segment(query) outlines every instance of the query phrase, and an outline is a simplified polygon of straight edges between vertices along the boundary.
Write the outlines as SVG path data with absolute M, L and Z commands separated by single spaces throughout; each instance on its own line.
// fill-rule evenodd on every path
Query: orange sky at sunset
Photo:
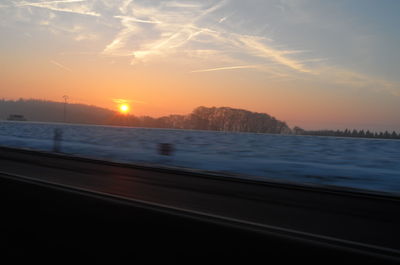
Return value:
M 332 93 L 322 92 L 315 88 L 310 87 L 298 89 L 304 85 L 298 83 L 280 82 L 257 76 L 249 70 L 242 70 L 240 76 L 234 71 L 227 71 L 223 73 L 192 73 L 184 71 L 184 65 L 168 70 L 168 61 L 161 66 L 163 71 L 157 70 L 157 78 L 153 77 L 155 72 L 150 66 L 140 70 L 131 66 L 125 67 L 123 63 L 109 63 L 106 59 L 101 58 L 93 62 L 70 62 L 74 70 L 66 70 L 48 61 L 39 61 L 35 64 L 23 60 L 19 61 L 15 60 L 9 64 L 15 66 L 8 68 L 5 77 L 1 79 L 0 83 L 9 98 L 35 98 L 62 101 L 61 96 L 65 94 L 69 95 L 69 102 L 95 105 L 117 110 L 118 105 L 113 100 L 117 98 L 126 99 L 131 107 L 131 114 L 157 116 L 173 114 L 187 114 L 195 107 L 202 105 L 207 106 L 229 106 L 261 112 L 266 112 L 280 119 L 288 122 L 290 126 L 298 125 L 312 128 L 331 127 L 346 127 L 348 123 L 358 122 L 365 123 L 365 127 L 370 126 L 371 115 L 385 115 L 384 110 L 380 113 L 374 113 L 369 107 L 380 104 L 372 96 L 368 99 L 358 99 L 355 92 L 355 98 L 347 98 L 348 91 L 336 91 Z M 24 78 L 17 78 L 20 71 L 26 73 Z M 369 100 L 369 104 L 364 106 L 365 100 Z M 364 113 L 368 114 L 363 122 Z M 316 97 L 309 97 L 310 93 Z M 391 96 L 386 99 L 391 101 Z M 31 89 L 36 87 L 41 89 Z
M 250 1 L 244 9 L 242 1 L 153 1 L 65 1 L 7 1 L 0 6 L 0 31 L 4 40 L 0 47 L 1 62 L 0 81 L 1 97 L 8 99 L 29 98 L 63 101 L 62 95 L 69 95 L 69 102 L 89 104 L 119 110 L 115 99 L 123 99 L 130 104 L 130 114 L 157 116 L 188 113 L 198 106 L 226 106 L 267 113 L 286 122 L 292 127 L 297 125 L 309 129 L 331 129 L 354 128 L 400 130 L 400 92 L 397 55 L 387 55 L 399 40 L 395 35 L 382 32 L 369 25 L 371 16 L 380 21 L 382 11 L 365 10 L 371 13 L 368 19 L 364 13 L 353 10 L 347 2 L 307 5 L 308 1 L 266 1 L 262 4 Z M 335 10 L 337 18 L 329 15 L 331 10 Z M 335 42 L 327 40 L 334 34 Z M 352 23 L 352 32 L 346 23 Z M 390 40 L 392 44 L 381 49 Z

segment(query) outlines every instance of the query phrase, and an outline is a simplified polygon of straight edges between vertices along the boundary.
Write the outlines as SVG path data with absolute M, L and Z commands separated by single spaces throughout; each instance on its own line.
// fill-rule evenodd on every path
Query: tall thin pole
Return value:
M 64 123 L 66 123 L 66 111 L 67 101 L 69 97 L 66 95 L 63 96 L 64 100 Z

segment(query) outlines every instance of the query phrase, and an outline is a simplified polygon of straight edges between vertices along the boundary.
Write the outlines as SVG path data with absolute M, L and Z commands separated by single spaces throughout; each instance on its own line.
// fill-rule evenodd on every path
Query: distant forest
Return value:
M 400 135 L 395 132 L 373 132 L 361 130 L 324 130 L 308 131 L 296 126 L 292 129 L 284 122 L 277 119 L 265 113 L 260 113 L 227 107 L 197 107 L 189 115 L 172 115 L 155 118 L 147 116 L 122 115 L 114 111 L 100 107 L 81 104 L 72 104 L 70 103 L 66 105 L 66 116 L 64 117 L 64 103 L 49 101 L 31 99 L 7 100 L 0 100 L 0 119 L 6 120 L 11 115 L 20 115 L 29 121 L 54 122 L 64 122 L 65 117 L 66 122 L 73 123 L 105 125 L 157 128 L 185 129 L 261 133 L 285 134 L 308 135 L 323 136 L 346 137 L 380 138 L 391 139 L 400 139 Z
M 372 132 L 368 130 L 357 130 L 355 129 L 351 130 L 347 129 L 343 130 L 320 130 L 308 131 L 298 127 L 293 128 L 293 133 L 299 135 L 323 136 L 344 137 L 351 137 L 370 138 L 393 139 L 400 139 L 400 132 L 398 135 L 395 131 L 389 132 L 388 131 L 382 132 Z
M 264 133 L 289 134 L 291 130 L 286 123 L 278 120 L 268 114 L 252 112 L 245 110 L 226 107 L 210 107 L 198 107 L 187 115 L 171 115 L 158 118 L 146 117 L 132 117 L 132 124 L 137 126 L 144 127 L 172 128 L 181 129 L 207 130 L 220 131 L 245 132 Z

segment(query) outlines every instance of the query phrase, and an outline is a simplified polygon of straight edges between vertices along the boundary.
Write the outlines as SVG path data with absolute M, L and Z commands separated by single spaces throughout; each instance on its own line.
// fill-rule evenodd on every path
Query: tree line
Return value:
M 351 137 L 366 138 L 389 139 L 400 139 L 400 133 L 396 133 L 395 131 L 390 132 L 386 130 L 387 131 L 381 132 L 372 132 L 369 130 L 358 130 L 354 129 L 352 130 L 348 129 L 342 130 L 305 130 L 301 128 L 297 127 L 293 128 L 293 133 L 299 135 L 323 136 L 344 137 Z
M 201 106 L 196 108 L 189 115 L 171 115 L 158 118 L 153 118 L 148 116 L 138 117 L 131 116 L 128 125 L 138 127 L 163 128 L 185 129 L 202 130 L 241 132 L 265 133 L 286 134 L 290 134 L 291 130 L 285 122 L 280 121 L 273 117 L 265 113 L 261 113 L 253 112 L 241 109 L 237 109 L 226 107 L 205 107 Z

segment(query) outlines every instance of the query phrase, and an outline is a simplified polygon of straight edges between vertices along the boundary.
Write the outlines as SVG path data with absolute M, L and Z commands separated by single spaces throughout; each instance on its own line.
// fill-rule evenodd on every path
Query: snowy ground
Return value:
M 339 186 L 400 194 L 400 140 L 392 140 L 279 135 L 198 131 L 154 129 L 43 123 L 0 121 L 0 145 L 49 151 L 53 149 L 54 128 L 60 128 L 63 132 L 61 147 L 63 153 L 122 162 L 144 163 L 220 172 L 231 174 L 243 175 L 261 180 L 271 179 L 314 184 Z M 172 156 L 163 156 L 158 153 L 158 143 L 172 143 L 176 149 Z

